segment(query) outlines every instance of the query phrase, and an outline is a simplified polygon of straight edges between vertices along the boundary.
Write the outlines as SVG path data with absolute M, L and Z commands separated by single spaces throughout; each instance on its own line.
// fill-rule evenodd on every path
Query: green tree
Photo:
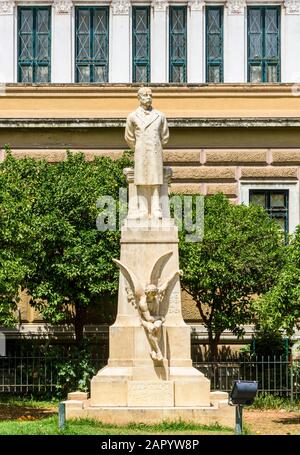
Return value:
M 261 329 L 272 332 L 281 332 L 288 336 L 292 335 L 295 328 L 300 326 L 300 226 L 298 226 L 294 235 L 286 249 L 286 258 L 285 263 L 275 284 L 269 292 L 256 302 L 257 310 Z
M 15 312 L 19 298 L 19 292 L 26 275 L 30 271 L 30 266 L 24 259 L 24 253 L 31 242 L 32 231 L 30 225 L 33 199 L 32 189 L 36 187 L 37 181 L 39 174 L 36 170 L 42 165 L 30 159 L 19 160 L 15 160 L 11 155 L 8 147 L 6 147 L 7 157 L 4 161 L 0 163 L 0 325 L 11 326 L 16 323 Z
M 276 222 L 270 219 L 267 214 L 261 207 L 238 205 L 231 204 L 223 194 L 218 194 L 210 197 L 205 197 L 204 210 L 204 236 L 202 242 L 190 243 L 185 241 L 186 232 L 182 231 L 180 235 L 180 265 L 183 271 L 182 286 L 195 301 L 203 323 L 207 329 L 210 349 L 210 359 L 216 359 L 218 354 L 218 343 L 223 332 L 227 329 L 239 336 L 243 335 L 243 325 L 252 322 L 254 317 L 254 307 L 253 302 L 258 295 L 267 291 L 276 281 L 278 273 L 283 261 L 283 251 L 284 247 L 283 236 Z
M 95 206 L 100 196 L 111 196 L 118 201 L 120 187 L 127 187 L 122 169 L 131 163 L 126 156 L 114 161 L 109 158 L 99 158 L 91 162 L 86 162 L 83 154 L 68 154 L 66 160 L 55 165 L 44 165 L 45 172 L 36 189 L 36 198 L 32 213 L 31 228 L 34 234 L 34 238 L 26 259 L 31 265 L 31 271 L 27 275 L 24 285 L 32 297 L 31 303 L 40 311 L 47 322 L 54 323 L 73 323 L 77 344 L 81 345 L 83 341 L 83 331 L 89 309 L 100 304 L 102 299 L 116 295 L 118 283 L 118 271 L 111 259 L 119 256 L 120 234 L 118 230 L 101 232 L 96 228 L 96 220 L 101 210 Z
M 91 162 L 86 162 L 83 154 L 68 154 L 65 161 L 52 165 L 44 161 L 38 161 L 28 158 L 17 160 L 9 154 L 0 167 L 0 239 L 1 243 L 0 258 L 0 320 L 12 323 L 12 312 L 15 308 L 20 289 L 26 289 L 31 298 L 30 303 L 40 311 L 45 321 L 51 323 L 70 323 L 74 325 L 77 344 L 81 345 L 83 341 L 83 329 L 87 319 L 88 310 L 116 296 L 118 282 L 118 271 L 112 261 L 113 257 L 119 257 L 120 234 L 118 230 L 108 230 L 104 232 L 97 229 L 96 220 L 102 209 L 96 207 L 97 200 L 102 196 L 112 196 L 117 204 L 119 196 L 119 187 L 127 187 L 122 168 L 132 164 L 127 155 L 115 161 L 109 158 L 99 158 Z

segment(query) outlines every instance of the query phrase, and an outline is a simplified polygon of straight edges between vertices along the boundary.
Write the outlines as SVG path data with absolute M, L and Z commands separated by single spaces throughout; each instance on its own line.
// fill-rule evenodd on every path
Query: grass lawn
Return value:
M 42 419 L 36 420 L 28 420 L 18 421 L 20 420 L 4 421 L 0 421 L 0 435 L 55 435 L 59 434 L 66 435 L 149 435 L 153 434 L 158 435 L 199 435 L 203 434 L 210 435 L 228 435 L 233 434 L 233 430 L 215 425 L 209 427 L 190 424 L 181 422 L 179 423 L 166 422 L 156 425 L 131 424 L 126 426 L 116 426 L 103 424 L 100 422 L 85 419 L 72 421 L 66 423 L 66 427 L 63 431 L 59 431 L 58 426 L 58 420 L 56 415 Z
M 97 435 L 181 435 L 230 435 L 234 433 L 233 430 L 217 425 L 206 426 L 196 425 L 192 423 L 178 422 L 166 422 L 156 425 L 132 424 L 125 426 L 117 426 L 104 424 L 93 420 L 80 419 L 67 422 L 64 430 L 60 431 L 58 428 L 58 417 L 57 412 L 58 406 L 58 402 L 52 402 L 28 400 L 10 397 L 0 397 L 0 435 Z

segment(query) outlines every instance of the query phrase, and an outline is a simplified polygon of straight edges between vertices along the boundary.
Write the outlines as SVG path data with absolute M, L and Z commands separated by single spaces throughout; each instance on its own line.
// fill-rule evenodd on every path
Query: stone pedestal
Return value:
M 163 360 L 153 360 L 150 355 L 151 349 L 147 332 L 141 323 L 141 315 L 134 299 L 130 299 L 128 292 L 128 284 L 122 272 L 120 273 L 117 320 L 110 328 L 109 339 L 109 358 L 107 366 L 100 370 L 91 382 L 91 397 L 89 401 L 84 401 L 77 414 L 74 406 L 69 409 L 67 404 L 67 417 L 89 416 L 107 422 L 127 423 L 131 421 L 151 422 L 166 419 L 184 419 L 203 422 L 200 417 L 202 410 L 206 412 L 205 423 L 211 423 L 210 418 L 223 424 L 225 420 L 217 415 L 226 408 L 226 425 L 234 426 L 234 413 L 232 408 L 227 408 L 226 395 L 211 403 L 210 381 L 192 365 L 190 349 L 190 327 L 186 325 L 182 317 L 180 281 L 178 276 L 167 289 L 161 302 L 159 312 L 164 317 L 159 342 L 159 347 L 163 356 Z M 168 204 L 164 202 L 162 219 L 140 219 L 130 216 L 125 220 L 121 236 L 121 255 L 120 262 L 134 272 L 140 282 L 145 286 L 150 283 L 150 273 L 156 260 L 169 252 L 168 260 L 162 268 L 158 285 L 165 282 L 172 273 L 179 270 L 178 245 L 178 235 L 177 228 L 170 217 Z M 165 185 L 161 187 L 162 197 L 167 190 L 167 182 L 170 176 L 169 170 L 165 169 Z M 132 172 L 129 171 L 129 195 L 134 195 Z M 137 213 L 138 209 L 133 203 L 129 206 L 129 214 Z

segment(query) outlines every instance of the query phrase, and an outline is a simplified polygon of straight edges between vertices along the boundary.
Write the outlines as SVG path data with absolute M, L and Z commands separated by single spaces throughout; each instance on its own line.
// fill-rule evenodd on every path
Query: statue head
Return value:
M 138 91 L 138 97 L 141 107 L 146 110 L 150 110 L 152 107 L 152 92 L 151 88 L 147 87 L 141 87 Z
M 153 284 L 149 284 L 145 287 L 145 291 L 144 291 L 147 297 L 152 297 L 152 298 L 156 296 L 158 291 L 157 286 L 156 286 Z

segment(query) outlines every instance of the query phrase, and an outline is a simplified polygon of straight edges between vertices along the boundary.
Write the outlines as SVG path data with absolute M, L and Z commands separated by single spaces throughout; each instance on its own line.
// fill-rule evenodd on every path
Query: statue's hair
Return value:
M 145 293 L 147 294 L 149 292 L 153 292 L 157 291 L 157 286 L 151 283 L 149 284 L 147 284 L 145 288 Z
M 139 88 L 138 93 L 137 92 L 138 97 L 145 93 L 145 92 L 149 92 L 149 90 L 152 94 L 152 91 L 150 87 L 145 87 L 143 86 Z

